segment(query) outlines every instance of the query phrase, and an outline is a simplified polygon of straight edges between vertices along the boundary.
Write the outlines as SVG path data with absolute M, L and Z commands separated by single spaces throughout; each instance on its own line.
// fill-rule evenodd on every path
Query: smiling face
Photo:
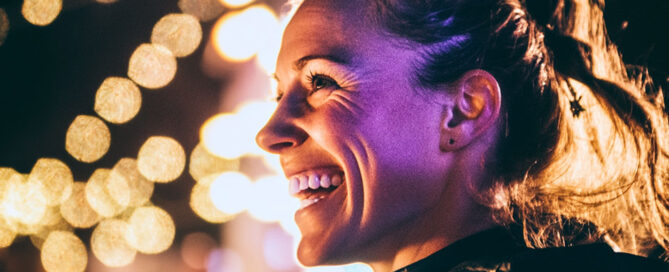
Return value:
M 276 75 L 279 85 L 279 104 L 272 118 L 259 134 L 257 140 L 264 149 L 280 155 L 282 165 L 292 191 L 303 200 L 303 207 L 294 216 L 303 236 L 298 251 L 298 257 L 304 265 L 336 264 L 357 261 L 371 261 L 384 253 L 385 249 L 401 242 L 405 231 L 429 210 L 434 208 L 448 189 L 447 174 L 452 157 L 444 156 L 439 147 L 440 122 L 443 117 L 443 105 L 436 103 L 433 94 L 417 88 L 411 80 L 418 54 L 410 48 L 405 48 L 364 21 L 365 16 L 357 1 L 306 1 L 300 8 L 286 30 L 277 65 Z

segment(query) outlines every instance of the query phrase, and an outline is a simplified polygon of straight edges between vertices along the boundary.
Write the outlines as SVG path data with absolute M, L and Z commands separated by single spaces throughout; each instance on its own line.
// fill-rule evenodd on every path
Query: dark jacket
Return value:
M 471 236 L 456 242 L 424 259 L 396 271 L 399 272 L 437 272 L 441 271 L 458 272 L 462 271 L 521 272 L 585 271 L 590 272 L 631 271 L 638 272 L 669 272 L 669 264 L 659 260 L 623 253 L 616 253 L 606 243 L 599 243 L 559 248 L 531 249 L 517 243 L 504 228 L 495 228 Z

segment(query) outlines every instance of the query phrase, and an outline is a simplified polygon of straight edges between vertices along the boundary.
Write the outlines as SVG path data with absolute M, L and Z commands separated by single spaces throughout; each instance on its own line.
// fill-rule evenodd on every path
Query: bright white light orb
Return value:
M 280 31 L 280 27 L 277 17 L 270 8 L 264 5 L 256 5 L 239 12 L 230 12 L 219 19 L 213 29 L 214 37 L 214 46 L 219 54 L 227 61 L 236 62 L 242 62 L 250 59 L 256 55 L 262 47 L 267 45 Z
M 248 201 L 252 192 L 251 191 L 251 184 L 249 178 L 238 172 L 227 172 L 220 175 L 210 186 L 210 196 L 216 208 L 225 213 L 230 214 L 236 214 L 241 212 L 248 208 Z
M 290 197 L 288 189 L 288 183 L 285 178 L 276 176 L 260 179 L 253 183 L 250 196 L 252 201 L 249 201 L 248 212 L 255 218 L 263 222 L 277 222 L 283 219 L 288 218 L 292 219 L 295 212 L 299 206 L 299 202 L 296 198 Z

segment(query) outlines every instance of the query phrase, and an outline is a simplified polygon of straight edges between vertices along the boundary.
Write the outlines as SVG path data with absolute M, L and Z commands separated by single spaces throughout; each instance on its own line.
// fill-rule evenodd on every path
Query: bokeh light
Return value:
M 54 21 L 59 14 L 62 8 L 62 0 L 24 0 L 22 8 L 22 14 L 25 19 L 32 24 L 40 26 L 44 26 L 49 24 Z
M 89 228 L 96 224 L 100 219 L 99 215 L 89 204 L 86 198 L 86 183 L 82 182 L 74 182 L 72 188 L 72 192 L 69 198 L 65 202 L 60 205 L 60 213 L 65 220 L 74 227 L 79 228 Z
M 4 248 L 10 246 L 13 242 L 17 234 L 13 229 L 11 226 L 9 226 L 5 219 L 0 217 L 0 248 Z
M 68 199 L 71 193 L 73 181 L 72 173 L 68 166 L 60 160 L 52 158 L 40 158 L 36 163 L 31 171 L 28 180 L 29 183 L 36 183 L 41 186 L 43 195 L 47 204 L 50 205 L 58 205 Z
M 212 175 L 207 177 L 202 178 L 200 182 L 196 183 L 192 189 L 190 197 L 190 207 L 197 215 L 206 221 L 212 223 L 223 223 L 235 218 L 234 214 L 225 213 L 216 208 L 212 200 L 210 193 L 210 185 L 219 175 Z
M 111 123 L 118 124 L 126 123 L 137 115 L 141 107 L 142 99 L 141 93 L 138 87 L 130 79 L 119 77 L 107 77 L 103 82 L 96 92 L 94 108 L 97 114 L 106 120 Z
M 198 20 L 195 16 L 187 14 L 168 14 L 161 18 L 156 24 L 153 29 L 151 37 L 151 42 L 154 44 L 158 44 L 166 47 L 177 57 L 184 57 L 189 55 L 197 49 L 202 39 L 202 29 Z
M 214 36 L 213 41 L 218 53 L 226 60 L 234 62 L 239 62 L 248 60 L 257 54 L 260 48 L 268 44 L 276 34 L 281 32 L 277 17 L 271 9 L 263 5 L 256 5 L 237 12 L 232 12 L 228 13 L 219 19 L 213 29 Z
M 212 183 L 210 187 L 210 196 L 216 208 L 225 213 L 230 214 L 236 214 L 241 212 L 248 208 L 249 197 L 251 194 L 251 184 L 249 179 L 244 174 L 237 172 L 227 172 L 218 176 Z
M 200 132 L 201 142 L 204 144 L 208 151 L 217 156 L 230 159 L 237 158 L 246 154 L 267 154 L 256 145 L 254 138 L 257 133 L 267 121 L 275 108 L 276 104 L 271 102 L 253 102 L 244 105 L 239 109 L 237 113 L 227 114 L 219 114 L 208 119 L 202 127 Z
M 288 191 L 288 183 L 285 178 L 276 176 L 259 179 L 252 184 L 252 197 L 256 201 L 249 201 L 248 212 L 255 218 L 262 222 L 278 222 L 284 220 L 292 220 L 295 212 L 299 206 L 299 201 L 295 198 L 291 197 Z
M 207 261 L 207 272 L 244 272 L 245 270 L 244 262 L 241 256 L 236 252 L 230 249 L 225 248 L 223 249 L 217 249 L 210 252 L 209 257 Z
M 240 164 L 240 159 L 226 159 L 214 155 L 207 150 L 202 143 L 198 143 L 191 153 L 189 165 L 189 172 L 194 179 L 199 182 L 204 178 L 215 174 L 219 174 L 226 171 L 235 171 L 239 170 Z
M 118 204 L 123 207 L 128 206 L 132 206 L 133 207 L 142 205 L 148 202 L 154 190 L 154 183 L 149 181 L 139 173 L 136 160 L 131 158 L 123 158 L 117 162 L 110 172 L 107 184 L 107 191 L 112 198 Z
M 225 6 L 231 8 L 237 8 L 245 6 L 253 2 L 255 0 L 218 0 Z
M 293 247 L 293 237 L 280 228 L 275 226 L 266 231 L 263 238 L 263 253 L 264 259 L 268 266 L 275 270 L 280 271 L 294 270 L 297 266 L 295 258 L 295 250 Z
M 97 117 L 85 115 L 78 115 L 70 125 L 66 133 L 66 139 L 65 148 L 69 154 L 81 162 L 90 163 L 96 161 L 106 154 L 109 149 L 111 142 L 111 134 L 105 123 Z
M 46 211 L 47 205 L 42 190 L 42 186 L 36 182 L 27 182 L 26 178 L 23 174 L 11 174 L 11 177 L 5 181 L 4 192 L 2 202 L 2 213 L 7 220 L 11 223 L 16 222 L 28 225 L 36 225 L 41 221 Z M 18 229 L 21 233 L 21 228 Z
M 128 230 L 125 237 L 129 244 L 140 252 L 150 254 L 154 254 L 162 252 L 168 249 L 172 244 L 175 234 L 175 225 L 170 215 L 161 208 L 152 206 L 142 207 L 136 209 L 128 220 Z
M 10 27 L 10 22 L 7 14 L 3 8 L 0 8 L 0 47 L 3 44 L 8 34 Z
M 85 245 L 83 243 L 77 236 L 70 232 L 62 231 L 53 231 L 48 236 L 42 247 L 41 254 L 41 261 L 44 268 L 47 272 L 71 272 L 84 271 L 87 263 L 87 253 Z
M 122 220 L 114 219 L 108 219 L 100 222 L 93 232 L 91 238 L 91 249 L 95 257 L 106 266 L 113 267 L 121 267 L 130 264 L 135 258 L 137 252 L 135 248 L 128 244 L 125 238 L 125 235 L 128 230 L 128 224 Z
M 172 181 L 180 176 L 185 166 L 186 158 L 185 152 L 181 145 L 175 140 L 169 137 L 163 136 L 152 136 L 143 144 L 139 151 L 137 158 L 138 171 L 146 178 L 154 182 L 164 183 Z
M 100 215 L 107 218 L 112 217 L 120 213 L 125 208 L 119 205 L 109 194 L 107 190 L 107 183 L 111 169 L 96 169 L 86 184 L 85 192 L 87 201 L 93 210 Z
M 185 236 L 181 244 L 181 248 L 180 252 L 183 260 L 190 268 L 197 270 L 202 270 L 206 268 L 208 255 L 216 247 L 217 243 L 210 235 L 202 232 L 194 232 L 196 233 L 191 233 Z
M 32 231 L 35 233 L 30 234 L 30 240 L 33 245 L 37 248 L 41 250 L 45 241 L 48 237 L 48 235 L 54 231 L 59 231 L 72 232 L 73 230 L 72 226 L 70 225 L 61 217 L 57 222 L 53 224 L 48 226 L 42 225 L 37 226 L 36 231 Z
M 180 9 L 184 13 L 191 14 L 203 22 L 207 22 L 216 18 L 224 11 L 223 5 L 217 0 L 179 0 L 178 5 Z
M 149 89 L 155 89 L 163 87 L 170 83 L 176 74 L 177 68 L 177 63 L 175 57 L 169 49 L 161 45 L 149 44 L 144 43 L 140 45 L 132 54 L 129 62 L 128 71 L 129 78 L 139 85 Z

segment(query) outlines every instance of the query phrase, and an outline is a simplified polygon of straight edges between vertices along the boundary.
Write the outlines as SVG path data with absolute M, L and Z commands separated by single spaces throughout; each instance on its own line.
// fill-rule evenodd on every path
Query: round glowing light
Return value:
M 99 215 L 89 204 L 86 198 L 86 183 L 82 182 L 74 182 L 71 195 L 60 207 L 60 213 L 65 220 L 74 227 L 79 228 L 88 228 L 96 224 L 100 219 Z
M 142 146 L 139 151 L 137 158 L 138 171 L 147 179 L 155 182 L 164 183 L 172 181 L 179 177 L 183 171 L 186 159 L 185 152 L 181 145 L 175 140 L 169 137 L 163 136 L 152 136 Z
M 245 6 L 253 2 L 255 0 L 220 0 L 223 5 L 230 8 L 237 8 Z
M 42 188 L 47 205 L 58 205 L 65 201 L 70 196 L 73 179 L 72 173 L 68 166 L 60 160 L 51 158 L 41 158 L 35 164 L 28 178 L 29 183 L 38 183 Z
M 271 116 L 276 104 L 268 102 L 254 102 L 246 104 L 235 114 L 220 114 L 208 119 L 202 127 L 200 133 L 201 140 L 208 151 L 217 156 L 230 159 L 237 158 L 247 154 L 266 154 L 257 145 L 254 140 L 257 133 Z
M 62 8 L 62 0 L 24 0 L 22 8 L 22 14 L 25 19 L 32 24 L 40 26 L 44 26 L 49 24 L 54 21 L 59 14 Z
M 139 173 L 136 160 L 131 158 L 122 158 L 114 167 L 111 171 L 107 183 L 107 190 L 112 198 L 121 206 L 131 206 L 133 207 L 142 205 L 148 202 L 154 190 L 154 183 L 151 182 Z
M 126 78 L 116 77 L 109 77 L 103 81 L 97 91 L 95 99 L 94 109 L 97 114 L 109 122 L 116 124 L 126 123 L 137 115 L 141 107 L 142 98 L 139 88 L 130 80 Z
M 216 174 L 202 179 L 202 181 L 193 186 L 190 198 L 190 207 L 199 217 L 211 223 L 223 223 L 229 221 L 235 217 L 235 215 L 225 213 L 216 208 L 209 193 L 210 191 L 210 185 L 217 176 Z
M 42 226 L 38 227 L 37 231 L 34 231 L 34 233 L 30 234 L 30 240 L 33 245 L 37 248 L 41 250 L 45 241 L 48 237 L 48 235 L 54 231 L 59 231 L 72 232 L 73 228 L 66 222 L 61 218 L 58 222 L 50 226 Z
M 34 182 L 26 182 L 26 178 L 21 174 L 13 174 L 6 182 L 4 190 L 4 196 L 2 200 L 2 213 L 7 220 L 18 222 L 27 225 L 36 225 L 41 221 L 46 211 L 47 206 L 41 184 Z
M 139 85 L 149 89 L 155 89 L 163 87 L 170 83 L 176 74 L 177 66 L 176 59 L 170 50 L 161 45 L 151 44 L 142 44 L 132 54 L 129 62 L 128 77 Z
M 190 157 L 189 172 L 194 179 L 199 182 L 202 178 L 227 171 L 234 171 L 239 170 L 240 162 L 238 159 L 234 159 L 230 160 L 215 156 L 206 149 L 202 143 L 199 143 L 193 150 Z
M 176 57 L 184 57 L 189 55 L 195 51 L 199 45 L 202 39 L 202 29 L 198 20 L 195 16 L 187 14 L 168 14 L 161 18 L 156 24 L 153 29 L 151 39 L 151 43 L 162 45 L 169 49 Z
M 66 133 L 66 140 L 65 147 L 68 153 L 81 162 L 90 163 L 96 161 L 106 154 L 110 146 L 111 140 L 111 135 L 109 130 L 103 121 L 96 117 L 85 115 L 78 115 L 71 124 Z
M 181 256 L 184 262 L 191 268 L 198 270 L 205 270 L 207 262 L 207 258 L 211 250 L 216 247 L 216 241 L 209 235 L 205 233 L 199 232 L 187 234 L 181 244 Z
M 93 232 L 91 238 L 91 250 L 98 260 L 108 267 L 121 267 L 130 264 L 135 258 L 137 252 L 125 239 L 125 235 L 128 229 L 128 224 L 122 220 L 112 219 L 108 219 L 100 222 Z
M 53 231 L 48 236 L 42 247 L 41 254 L 41 261 L 44 268 L 47 272 L 68 272 L 83 271 L 85 270 L 88 258 L 86 248 L 82 241 L 77 236 L 70 232 L 62 231 Z
M 10 26 L 10 23 L 7 15 L 4 9 L 0 8 L 0 46 L 2 45 L 8 34 Z
M 236 172 L 227 172 L 218 176 L 213 182 L 210 187 L 210 196 L 216 208 L 221 211 L 228 214 L 236 214 L 241 212 L 248 208 L 248 200 L 252 194 L 251 193 L 251 184 L 249 179 L 243 174 Z
M 108 4 L 117 2 L 119 0 L 96 0 L 96 2 L 104 4 Z
M 160 208 L 153 206 L 141 207 L 136 209 L 128 220 L 129 228 L 126 234 L 126 240 L 136 249 L 140 252 L 148 254 L 154 254 L 162 252 L 168 249 L 172 244 L 175 234 L 175 225 L 170 215 L 165 211 Z
M 224 8 L 222 4 L 217 0 L 179 0 L 178 5 L 182 12 L 193 15 L 203 22 L 212 20 L 216 18 L 223 12 Z
M 15 230 L 10 226 L 7 223 L 4 219 L 0 219 L 0 248 L 4 248 L 10 246 L 13 242 L 17 234 Z
M 273 28 L 271 30 L 266 32 L 267 36 L 266 39 L 267 39 L 266 43 L 259 47 L 257 55 L 256 62 L 268 75 L 276 71 L 276 63 L 280 49 L 281 45 L 282 37 L 283 32 L 289 21 L 288 18 L 283 18 L 280 22 L 278 20 L 276 24 L 272 24 Z
M 276 16 L 271 9 L 263 5 L 256 5 L 239 12 L 232 12 L 225 15 L 218 20 L 213 30 L 214 36 L 214 46 L 219 54 L 226 60 L 236 62 L 240 62 L 248 60 L 255 56 L 262 47 L 267 45 L 268 43 L 276 33 L 280 33 L 280 27 Z
M 61 223 L 68 224 L 64 220 L 60 212 L 60 206 L 51 206 L 46 209 L 44 214 L 41 220 L 38 224 L 45 227 L 54 226 L 57 224 Z
M 86 199 L 91 208 L 98 214 L 104 217 L 112 217 L 120 213 L 124 207 L 120 206 L 109 194 L 107 190 L 107 182 L 111 171 L 108 169 L 97 169 L 91 176 L 86 184 L 85 191 Z
M 265 231 L 263 239 L 263 252 L 265 262 L 273 269 L 279 271 L 294 270 L 298 267 L 294 257 L 293 237 L 277 226 L 275 226 Z
M 252 195 L 255 201 L 249 201 L 248 212 L 255 218 L 263 222 L 277 222 L 282 220 L 282 218 L 287 218 L 292 219 L 295 212 L 299 206 L 299 202 L 296 198 L 290 197 L 288 190 L 288 182 L 283 178 L 276 176 L 261 179 L 252 184 Z

